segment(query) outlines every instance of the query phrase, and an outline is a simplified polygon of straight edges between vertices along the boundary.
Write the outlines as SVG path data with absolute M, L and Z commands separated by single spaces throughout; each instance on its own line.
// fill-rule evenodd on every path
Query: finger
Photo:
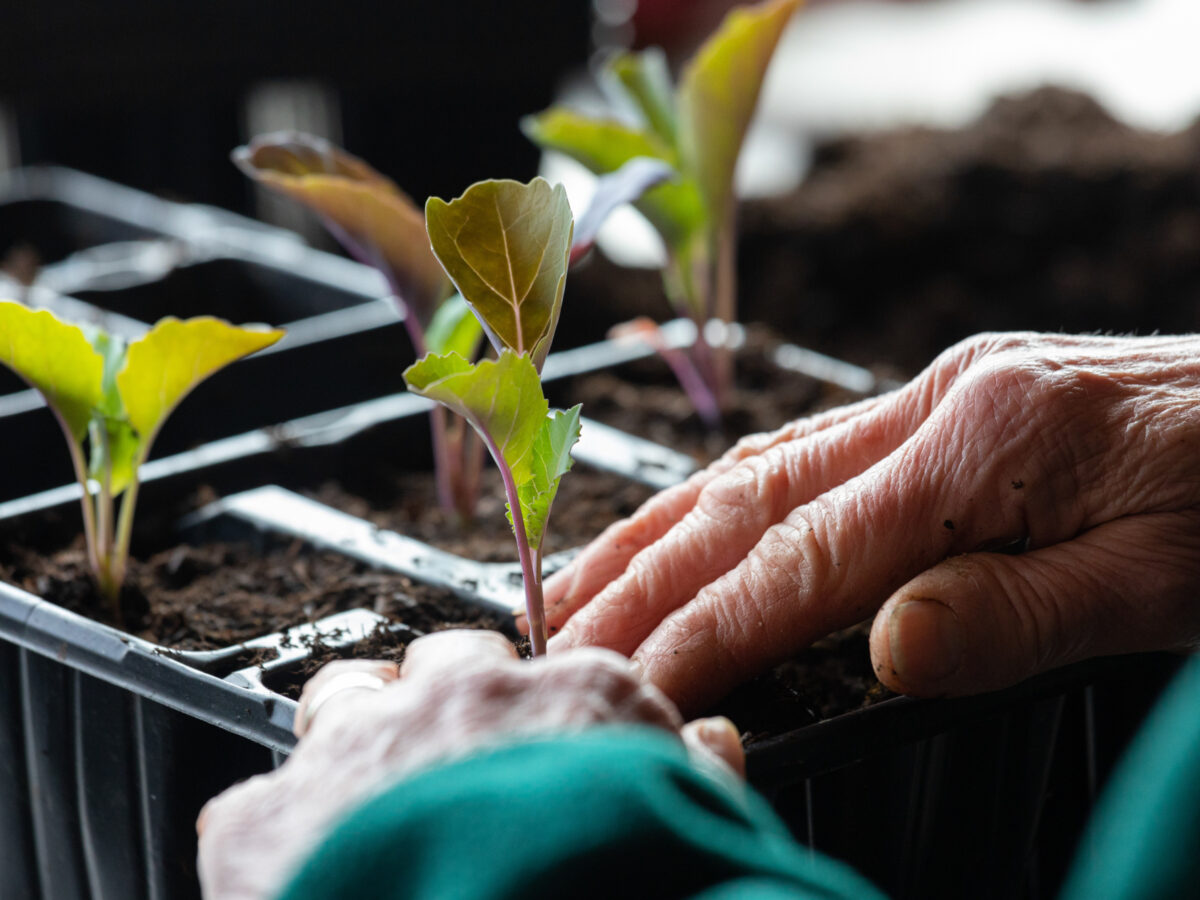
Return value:
M 1039 672 L 1096 655 L 1185 647 L 1200 635 L 1200 605 L 1195 600 L 1200 582 L 1200 526 L 1194 514 L 1164 513 L 1119 519 L 1095 528 L 1070 541 L 1018 556 L 979 553 L 952 558 L 917 576 L 891 597 L 876 617 L 871 634 L 871 657 L 879 679 L 894 690 L 920 696 L 962 695 L 1006 687 Z
M 822 636 L 864 620 L 908 580 L 951 554 L 975 550 L 987 543 L 1029 536 L 1034 547 L 1055 543 L 1079 532 L 1077 485 L 1056 482 L 1035 465 L 1058 467 L 1062 460 L 1029 448 L 1052 430 L 1053 404 L 1028 415 L 1025 429 L 1011 430 L 1009 412 L 1000 395 L 984 386 L 961 401 L 940 409 L 900 449 L 858 476 L 797 509 L 771 528 L 738 566 L 700 590 L 694 599 L 666 617 L 633 654 L 648 676 L 689 713 Z M 1028 480 L 1030 489 L 1014 489 Z
M 305 683 L 293 722 L 293 730 L 297 737 L 303 737 L 308 730 L 315 715 L 314 702 L 340 678 L 346 682 L 345 687 L 321 701 L 322 709 L 338 705 L 351 695 L 372 686 L 368 679 L 377 679 L 385 684 L 399 678 L 399 670 L 395 663 L 378 660 L 341 660 L 327 664 Z M 353 681 L 353 675 L 365 676 L 359 684 Z M 344 679 L 348 675 L 352 676 L 350 680 Z
M 568 565 L 546 581 L 544 591 L 548 627 L 552 634 L 578 609 L 623 573 L 635 554 L 658 540 L 692 508 L 706 485 L 742 461 L 760 454 L 780 444 L 798 440 L 863 415 L 889 401 L 890 397 L 876 397 L 830 411 L 812 418 L 797 421 L 773 432 L 744 438 L 718 461 L 681 484 L 661 492 L 647 502 L 631 518 L 612 524 Z M 517 625 L 524 632 L 528 628 L 523 615 L 517 615 Z
M 442 668 L 459 666 L 468 661 L 477 660 L 500 662 L 518 659 L 517 651 L 511 642 L 499 632 L 487 630 L 454 629 L 423 636 L 414 641 L 408 646 L 400 672 L 401 678 L 407 678 L 418 672 L 425 673 Z
M 1075 339 L 1015 332 L 978 335 L 963 341 L 941 354 L 928 368 L 902 389 L 791 423 L 774 432 L 744 438 L 714 465 L 649 500 L 633 517 L 612 525 L 571 563 L 547 580 L 544 591 L 548 628 L 554 634 L 564 622 L 623 573 L 635 555 L 659 540 L 695 505 L 702 491 L 715 479 L 738 464 L 782 444 L 804 440 L 812 435 L 890 407 L 907 407 L 915 412 L 914 421 L 919 421 L 930 414 L 967 370 L 982 358 L 1011 347 L 1019 347 L 1035 339 L 1055 343 L 1068 343 Z M 528 629 L 523 615 L 517 610 L 517 627 L 524 633 Z
M 737 728 L 729 719 L 721 716 L 694 720 L 686 724 L 681 731 L 681 736 L 693 759 L 698 762 L 722 766 L 740 777 L 745 778 L 745 754 Z
M 912 432 L 918 413 L 910 404 L 894 403 L 797 441 L 781 445 L 742 462 L 713 481 L 701 493 L 694 508 L 658 542 L 635 557 L 624 574 L 569 620 L 551 644 L 552 648 L 598 644 L 630 655 L 666 616 L 746 558 L 772 526 L 784 519 L 790 511 L 852 478 L 896 448 Z

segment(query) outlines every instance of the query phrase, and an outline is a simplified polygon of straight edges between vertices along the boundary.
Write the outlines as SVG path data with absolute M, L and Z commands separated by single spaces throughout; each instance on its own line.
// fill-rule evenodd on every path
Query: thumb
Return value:
M 1068 541 L 1018 556 L 978 553 L 950 558 L 912 580 L 889 599 L 875 617 L 870 638 L 871 657 L 878 678 L 891 689 L 918 696 L 963 695 L 1002 688 L 1054 667 L 1098 655 L 1187 647 L 1200 638 L 1200 523 L 1194 513 L 1163 513 L 1117 519 Z

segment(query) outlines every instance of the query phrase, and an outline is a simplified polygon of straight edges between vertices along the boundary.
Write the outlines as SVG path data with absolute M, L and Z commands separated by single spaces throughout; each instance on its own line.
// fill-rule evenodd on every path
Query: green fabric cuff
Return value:
M 354 898 L 468 898 L 482 900 L 551 897 L 691 897 L 769 900 L 783 897 L 875 900 L 883 895 L 851 869 L 798 847 L 763 799 L 736 780 L 697 771 L 679 740 L 655 729 L 621 726 L 512 745 L 425 771 L 376 795 L 339 823 L 291 881 L 279 900 Z
M 1135 900 L 1155 898 L 1194 897 L 1200 895 L 1200 655 L 1189 660 L 1147 719 L 1109 783 L 1081 843 L 1061 900 Z

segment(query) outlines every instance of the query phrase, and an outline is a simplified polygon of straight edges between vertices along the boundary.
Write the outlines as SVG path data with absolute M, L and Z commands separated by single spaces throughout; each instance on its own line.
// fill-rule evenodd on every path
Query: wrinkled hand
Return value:
M 633 517 L 611 527 L 545 587 L 552 651 L 595 644 L 627 654 L 687 713 L 821 637 L 875 615 L 869 646 L 878 678 L 898 691 L 921 695 L 963 694 L 999 688 L 1046 669 L 1095 655 L 1195 645 L 1200 630 L 1200 337 L 1113 338 L 1025 334 L 983 334 L 957 345 L 903 389 L 742 441 L 715 465 L 647 502 Z M 1019 555 L 990 552 L 1015 545 L 1028 551 Z
M 329 664 L 306 684 L 296 718 L 299 743 L 291 757 L 277 770 L 231 788 L 207 804 L 198 819 L 200 876 L 205 896 L 225 900 L 265 900 L 278 894 L 291 874 L 340 816 L 387 784 L 433 764 L 526 736 L 576 731 L 602 723 L 640 723 L 679 733 L 697 764 L 744 771 L 744 761 L 736 729 L 725 719 L 700 720 L 684 726 L 676 708 L 655 688 L 639 680 L 627 660 L 607 651 L 589 649 L 528 662 L 518 661 L 511 643 L 492 631 L 447 631 L 419 639 L 409 646 L 402 669 L 385 662 L 349 661 Z M 386 682 L 382 690 L 346 689 L 329 695 L 310 720 L 308 707 L 330 682 L 348 672 L 365 672 Z

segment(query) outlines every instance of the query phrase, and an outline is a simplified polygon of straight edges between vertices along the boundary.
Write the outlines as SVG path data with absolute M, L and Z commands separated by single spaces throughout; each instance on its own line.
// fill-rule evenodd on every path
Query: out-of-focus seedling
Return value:
M 550 410 L 541 386 L 540 373 L 558 323 L 571 249 L 573 221 L 564 190 L 539 178 L 526 185 L 512 181 L 489 180 L 473 184 L 462 196 L 448 203 L 433 197 L 426 203 L 426 225 L 434 253 L 482 325 L 498 356 L 473 363 L 458 353 L 429 354 L 404 371 L 409 389 L 459 413 L 479 433 L 502 475 L 523 578 L 533 654 L 545 653 L 546 629 L 542 596 L 542 549 L 547 520 L 561 477 L 571 466 L 570 450 L 579 437 L 579 405 L 567 411 Z
M 646 190 L 634 203 L 661 235 L 668 255 L 663 274 L 666 293 L 675 310 L 695 321 L 697 337 L 686 363 L 696 371 L 684 384 L 699 414 L 714 425 L 733 374 L 727 350 L 708 346 L 703 327 L 712 318 L 731 323 L 736 318 L 735 225 L 734 169 L 767 69 L 783 29 L 802 0 L 768 0 L 753 7 L 736 7 L 684 67 L 678 86 L 673 84 L 663 54 L 656 50 L 618 55 L 608 63 L 604 74 L 626 99 L 633 118 L 596 118 L 559 106 L 522 120 L 523 131 L 539 146 L 567 154 L 600 176 L 615 172 L 636 158 L 647 157 L 667 162 L 679 176 Z
M 128 343 L 116 335 L 64 323 L 46 310 L 35 311 L 13 301 L 0 301 L 0 360 L 41 393 L 62 427 L 82 494 L 82 508 L 89 563 L 99 590 L 119 615 L 119 596 L 125 575 L 139 484 L 139 472 L 165 419 L 198 383 L 227 365 L 278 341 L 284 331 L 259 327 L 239 327 L 211 317 L 161 319 L 145 336 Z
M 451 284 L 429 247 L 424 214 L 396 184 L 359 159 L 318 136 L 288 132 L 261 136 L 233 151 L 232 158 L 241 170 L 257 182 L 285 194 L 312 210 L 352 257 L 381 271 L 399 307 L 415 354 L 456 352 L 468 360 L 475 356 L 481 337 L 479 324 Z M 461 420 L 449 420 L 441 407 L 435 407 L 431 414 L 431 429 L 439 503 L 465 520 L 472 518 L 477 497 L 481 452 Z

